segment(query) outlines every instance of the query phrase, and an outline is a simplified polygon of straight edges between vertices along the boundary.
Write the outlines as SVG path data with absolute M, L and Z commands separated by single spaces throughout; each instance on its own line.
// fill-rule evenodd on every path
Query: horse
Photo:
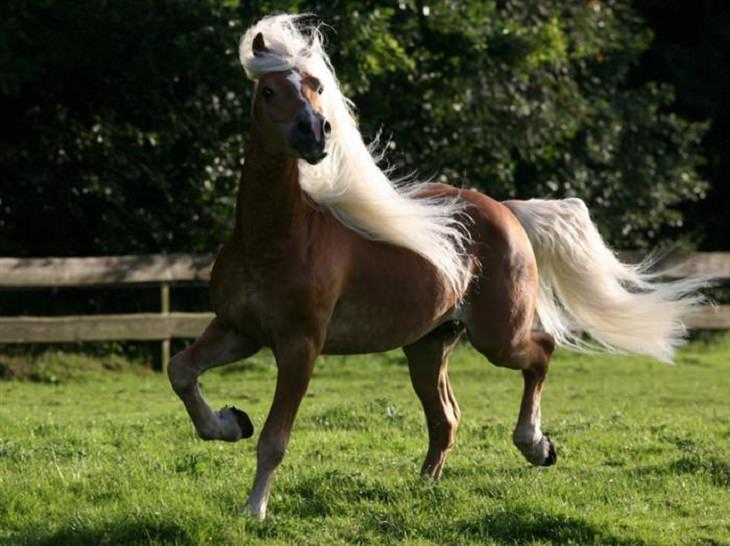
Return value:
M 197 379 L 204 371 L 251 356 L 264 347 L 271 348 L 277 364 L 276 392 L 257 445 L 257 468 L 247 507 L 256 518 L 265 518 L 274 471 L 282 462 L 296 415 L 319 354 L 375 353 L 402 347 L 406 356 L 412 385 L 422 405 L 428 430 L 428 447 L 421 473 L 437 480 L 454 445 L 461 414 L 448 375 L 449 355 L 463 334 L 494 365 L 520 370 L 525 384 L 512 441 L 531 465 L 549 466 L 557 462 L 556 444 L 542 432 L 540 398 L 555 345 L 586 349 L 581 332 L 589 333 L 598 348 L 651 355 L 667 361 L 683 337 L 682 315 L 699 302 L 698 283 L 690 279 L 663 284 L 642 265 L 626 265 L 605 245 L 584 203 L 577 198 L 499 202 L 478 191 L 433 183 L 398 184 L 377 166 L 377 150 L 365 145 L 353 116 L 352 105 L 342 93 L 317 27 L 296 16 L 280 15 L 263 18 L 246 31 L 241 41 L 240 58 L 247 75 L 255 82 L 250 139 L 239 184 L 234 230 L 218 253 L 211 275 L 210 298 L 216 316 L 197 340 L 170 361 L 168 376 L 201 439 L 234 442 L 254 435 L 249 415 L 233 406 L 214 411 L 201 395 Z

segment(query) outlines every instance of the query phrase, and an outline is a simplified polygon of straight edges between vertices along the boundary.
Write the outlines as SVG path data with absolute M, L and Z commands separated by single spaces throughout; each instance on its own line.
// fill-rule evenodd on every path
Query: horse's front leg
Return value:
M 173 388 L 183 402 L 200 438 L 207 440 L 217 440 L 234 441 L 250 437 L 253 433 L 253 426 L 248 416 L 243 412 L 233 407 L 226 407 L 215 413 L 202 396 L 198 384 L 198 378 L 206 369 L 237 361 L 253 354 L 261 347 L 257 344 L 245 339 L 228 329 L 215 318 L 200 337 L 190 346 L 173 357 L 168 368 L 168 375 Z
M 257 454 L 257 468 L 253 488 L 249 496 L 248 507 L 252 514 L 259 519 L 265 518 L 273 474 L 283 459 L 298 408 L 308 386 L 319 349 L 317 344 L 309 339 L 299 339 L 278 346 L 275 352 L 278 369 L 277 382 L 273 402 L 259 439 Z

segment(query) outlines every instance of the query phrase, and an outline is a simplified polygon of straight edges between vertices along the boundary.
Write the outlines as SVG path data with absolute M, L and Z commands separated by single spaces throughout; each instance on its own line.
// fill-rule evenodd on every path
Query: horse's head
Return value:
M 304 159 L 311 164 L 316 164 L 326 156 L 325 141 L 331 127 L 321 112 L 320 96 L 323 91 L 322 83 L 315 77 L 310 74 L 293 69 L 284 71 L 274 72 L 261 76 L 257 86 L 253 109 L 254 121 L 266 136 L 268 147 L 272 151 Z M 252 45 L 254 55 L 263 55 L 268 51 L 261 32 L 255 38 Z

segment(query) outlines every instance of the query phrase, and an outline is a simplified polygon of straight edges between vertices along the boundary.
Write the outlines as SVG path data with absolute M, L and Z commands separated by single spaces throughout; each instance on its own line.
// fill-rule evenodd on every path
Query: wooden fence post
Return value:
M 170 314 L 170 284 L 164 281 L 161 285 L 161 314 L 164 316 Z M 170 358 L 170 347 L 171 341 L 169 337 L 163 339 L 161 345 L 161 364 L 162 372 L 166 374 Z

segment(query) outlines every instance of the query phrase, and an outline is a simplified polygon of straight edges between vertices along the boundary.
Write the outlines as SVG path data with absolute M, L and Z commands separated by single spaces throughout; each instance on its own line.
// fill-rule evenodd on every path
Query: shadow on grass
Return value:
M 694 455 L 688 455 L 679 458 L 671 463 L 664 465 L 658 465 L 646 466 L 638 468 L 633 471 L 635 475 L 640 477 L 649 475 L 656 476 L 672 476 L 683 475 L 706 476 L 713 485 L 719 487 L 730 488 L 730 463 L 713 456 L 708 456 L 702 457 Z
M 463 523 L 459 531 L 460 536 L 467 537 L 476 540 L 485 540 L 489 539 L 501 544 L 519 544 L 546 541 L 562 544 L 595 544 L 621 546 L 641 546 L 647 543 L 635 537 L 621 537 L 611 534 L 608 529 L 596 526 L 580 519 L 558 514 L 547 514 L 524 509 L 488 514 L 479 519 Z
M 386 485 L 359 472 L 349 472 L 333 470 L 301 479 L 291 487 L 287 488 L 285 495 L 287 502 L 286 512 L 289 516 L 300 518 L 327 517 L 336 512 L 338 503 L 346 503 L 350 505 L 361 502 L 387 504 L 394 500 L 394 495 Z
M 32 531 L 22 536 L 18 536 L 20 543 L 38 546 L 51 546 L 112 545 L 123 544 L 127 545 L 140 544 L 174 544 L 184 546 L 198 544 L 198 541 L 189 535 L 188 530 L 174 523 L 166 522 L 125 520 L 105 523 L 95 527 L 78 527 L 73 525 L 61 528 L 51 534 L 39 535 L 32 535 Z
M 715 454 L 711 447 L 705 446 L 690 438 L 667 434 L 663 434 L 662 439 L 674 445 L 683 455 L 669 464 L 654 465 L 636 468 L 633 472 L 638 476 L 644 476 L 648 475 L 657 476 L 684 475 L 691 474 L 699 477 L 706 476 L 714 486 L 726 488 L 730 488 L 730 464 Z

